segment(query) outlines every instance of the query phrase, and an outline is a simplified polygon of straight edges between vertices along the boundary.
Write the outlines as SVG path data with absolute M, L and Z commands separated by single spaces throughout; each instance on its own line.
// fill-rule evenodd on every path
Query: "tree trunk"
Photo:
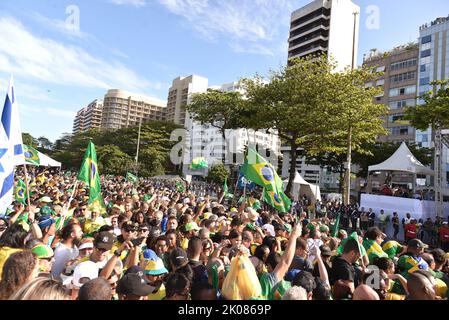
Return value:
M 343 192 L 344 182 L 345 184 L 344 177 L 344 172 L 345 174 L 344 168 L 344 164 L 342 164 L 340 165 L 339 178 L 339 194 L 342 194 Z
M 347 160 L 347 167 L 346 171 L 345 188 L 345 193 L 344 202 L 345 206 L 350 204 L 351 184 L 351 174 L 352 154 L 352 129 L 351 125 L 348 129 L 348 133 Z
M 225 130 L 227 129 L 222 129 L 221 132 L 222 132 L 223 144 L 223 150 L 222 159 L 223 165 L 227 165 L 225 164 L 226 158 L 226 154 L 227 150 L 226 147 L 227 143 L 226 142 L 226 134 Z
M 293 184 L 296 174 L 296 168 L 297 152 L 297 148 L 296 139 L 294 136 L 290 143 L 291 150 L 290 155 L 290 162 L 289 179 L 286 190 L 286 195 L 292 198 L 291 192 L 292 190 Z

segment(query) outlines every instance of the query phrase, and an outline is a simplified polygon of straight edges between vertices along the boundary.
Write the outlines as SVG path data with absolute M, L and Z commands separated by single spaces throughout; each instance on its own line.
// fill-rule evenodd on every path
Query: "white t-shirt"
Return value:
M 74 248 L 70 248 L 63 244 L 64 243 L 59 243 L 56 248 L 54 252 L 54 262 L 52 268 L 51 273 L 54 278 L 59 279 L 62 272 L 63 272 L 66 265 L 69 261 L 77 258 L 79 254 L 79 249 L 75 246 L 72 247 Z

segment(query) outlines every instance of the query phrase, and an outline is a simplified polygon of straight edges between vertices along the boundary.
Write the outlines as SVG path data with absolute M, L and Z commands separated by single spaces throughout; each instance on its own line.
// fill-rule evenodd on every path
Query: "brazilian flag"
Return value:
M 24 153 L 25 159 L 27 163 L 39 166 L 40 164 L 39 152 L 35 149 L 29 146 L 25 145 L 23 145 L 24 149 Z
M 270 191 L 275 191 L 278 193 L 283 190 L 283 184 L 281 179 L 276 172 L 275 168 L 253 149 L 249 148 L 245 161 L 241 169 L 241 173 L 248 179 L 260 186 L 265 188 Z
M 285 213 L 289 211 L 291 206 L 291 201 L 282 191 L 280 192 L 265 190 L 264 193 L 264 201 L 274 208 L 283 213 Z
M 97 158 L 96 152 L 94 144 L 90 141 L 86 150 L 79 174 L 78 179 L 88 184 L 89 190 L 89 204 L 99 205 L 102 209 L 103 213 L 105 212 L 105 205 L 101 193 L 100 176 L 98 171 Z
M 227 179 L 225 179 L 223 189 L 225 199 L 226 198 L 233 198 L 234 196 L 231 192 L 230 194 L 227 184 Z
M 135 183 L 137 180 L 138 179 L 137 176 L 136 176 L 129 172 L 127 172 L 126 176 L 126 180 Z
M 15 191 L 15 200 L 21 203 L 26 204 L 26 198 L 27 200 L 26 193 L 26 185 L 24 181 L 20 179 L 19 178 Z
M 376 258 L 387 258 L 388 256 L 383 250 L 381 246 L 374 240 L 366 239 L 364 239 L 363 243 L 363 247 L 364 247 L 368 255 L 369 263 L 372 264 Z
M 259 200 L 252 197 L 251 197 L 247 199 L 247 202 L 248 206 L 249 206 L 256 210 L 261 209 L 261 205 Z

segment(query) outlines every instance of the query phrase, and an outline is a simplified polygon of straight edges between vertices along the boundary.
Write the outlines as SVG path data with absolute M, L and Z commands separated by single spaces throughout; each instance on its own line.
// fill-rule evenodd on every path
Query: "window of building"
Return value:
M 421 44 L 425 44 L 430 42 L 432 41 L 432 37 L 433 36 L 430 35 L 422 37 L 421 42 Z
M 420 80 L 420 84 L 421 86 L 428 85 L 430 82 L 430 78 L 428 77 L 424 77 L 426 78 L 421 78 Z
M 430 57 L 431 55 L 431 49 L 426 49 L 428 50 L 421 51 L 421 58 Z
M 414 85 L 412 86 L 411 86 L 400 88 L 396 88 L 390 89 L 389 94 L 390 97 L 396 97 L 396 96 L 412 94 L 416 92 L 416 86 Z
M 385 84 L 385 80 L 383 79 L 376 81 L 376 86 L 383 86 Z
M 426 65 L 424 64 L 420 66 L 420 72 L 425 72 L 426 70 Z
M 384 66 L 380 66 L 376 68 L 376 72 L 384 72 L 386 69 L 386 67 Z
M 410 60 L 405 60 L 393 63 L 390 66 L 391 71 L 393 71 L 401 69 L 410 67 L 418 65 L 417 64 L 417 59 L 408 59 Z
M 415 79 L 415 72 L 409 72 L 405 73 L 394 75 L 390 77 L 390 82 L 401 82 Z

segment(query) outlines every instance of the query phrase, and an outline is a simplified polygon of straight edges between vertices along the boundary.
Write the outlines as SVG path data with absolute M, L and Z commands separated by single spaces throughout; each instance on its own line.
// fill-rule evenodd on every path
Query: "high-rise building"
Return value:
M 288 56 L 289 60 L 298 57 L 303 57 L 308 55 L 325 53 L 336 61 L 337 65 L 336 71 L 341 71 L 348 67 L 357 66 L 357 61 L 360 7 L 355 4 L 350 0 L 314 0 L 314 1 L 292 13 L 290 31 Z
M 167 105 L 167 120 L 175 123 L 176 124 L 183 125 L 188 129 L 188 121 L 189 117 L 185 108 L 190 101 L 191 94 L 206 92 L 208 85 L 208 79 L 206 78 L 195 75 L 192 75 L 187 77 L 179 77 L 173 80 L 172 85 L 169 90 Z
M 385 73 L 380 78 L 366 84 L 367 88 L 375 86 L 383 88 L 383 94 L 375 98 L 377 103 L 386 105 L 389 109 L 388 116 L 384 119 L 384 127 L 389 131 L 389 135 L 379 137 L 379 141 L 384 142 L 415 142 L 415 130 L 408 122 L 404 120 L 405 113 L 405 109 L 416 105 L 418 71 L 419 47 L 417 43 L 410 43 L 405 45 L 399 46 L 387 52 L 381 52 L 376 49 L 371 50 L 369 54 L 364 56 L 364 65 L 371 67 L 375 67 L 376 71 Z
M 166 120 L 166 112 L 167 110 L 165 101 L 139 94 L 132 93 L 122 90 L 114 89 L 108 91 L 104 97 L 104 102 L 101 126 L 102 129 L 119 129 L 125 127 L 139 125 L 140 121 Z
M 419 96 L 430 90 L 436 91 L 437 88 L 433 88 L 430 83 L 437 80 L 447 80 L 449 77 L 449 16 L 447 17 L 441 17 L 436 19 L 429 24 L 422 25 L 420 28 L 419 47 L 419 77 L 417 83 Z M 444 144 L 441 151 L 442 167 L 441 186 L 446 189 L 446 194 L 449 186 L 449 150 Z M 435 134 L 430 127 L 429 129 L 424 131 L 416 130 L 416 142 L 423 147 L 435 147 Z M 418 104 L 423 104 L 424 100 L 418 97 Z
M 78 111 L 74 121 L 73 130 L 73 134 L 75 134 L 87 131 L 91 129 L 97 128 L 101 128 L 101 122 L 103 107 L 103 100 L 95 100 L 84 108 Z

